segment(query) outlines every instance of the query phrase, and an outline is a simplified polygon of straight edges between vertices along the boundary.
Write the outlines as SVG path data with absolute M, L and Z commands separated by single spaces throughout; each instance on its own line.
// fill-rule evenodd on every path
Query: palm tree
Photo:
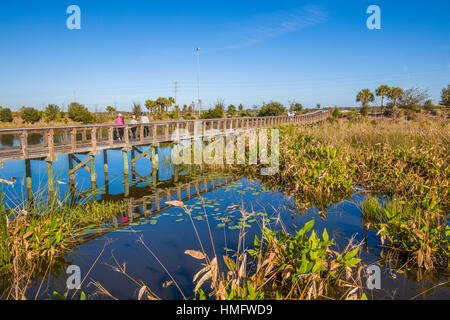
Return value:
M 369 102 L 373 102 L 375 99 L 375 98 L 372 92 L 368 89 L 362 89 L 357 95 L 357 97 L 356 101 L 362 103 L 361 113 L 365 116 L 367 116 L 368 112 L 368 106 Z
M 356 100 L 357 102 L 361 102 L 363 107 L 367 107 L 369 103 L 369 102 L 373 102 L 375 99 L 375 98 L 372 92 L 368 89 L 363 89 L 357 94 L 357 98 Z
M 167 97 L 167 102 L 166 107 L 168 112 L 168 108 L 175 104 L 175 99 L 173 97 L 169 97 L 168 99 Z
M 154 112 L 157 105 L 157 102 L 152 100 L 147 100 L 145 103 L 145 105 L 151 114 L 152 113 Z
M 168 112 L 168 108 L 174 104 L 175 103 L 175 99 L 172 97 L 167 98 L 163 97 L 159 97 L 156 101 L 157 107 L 158 105 L 159 112 Z
M 391 88 L 389 86 L 385 85 L 380 85 L 376 90 L 376 95 L 382 97 L 382 101 L 381 106 L 383 109 L 384 105 L 384 100 L 385 96 L 389 96 L 390 92 L 391 92 Z
M 402 89 L 398 87 L 392 87 L 388 96 L 394 103 L 394 107 L 395 109 L 397 105 L 397 101 L 399 100 L 403 97 L 404 93 L 403 89 Z
M 107 106 L 106 109 L 106 111 L 112 115 L 116 110 L 111 106 Z

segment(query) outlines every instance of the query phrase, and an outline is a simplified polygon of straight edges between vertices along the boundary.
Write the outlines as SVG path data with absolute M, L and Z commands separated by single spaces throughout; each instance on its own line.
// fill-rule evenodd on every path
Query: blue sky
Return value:
M 366 87 L 374 91 L 378 85 L 385 84 L 407 88 L 416 86 L 429 90 L 434 102 L 439 102 L 441 90 L 450 83 L 450 4 L 449 0 L 411 1 L 339 0 L 300 1 L 244 1 L 96 1 L 92 0 L 50 1 L 0 1 L 0 105 L 14 109 L 23 105 L 41 108 L 50 103 L 66 105 L 72 101 L 75 89 L 77 100 L 93 110 L 103 110 L 109 104 L 124 110 L 130 109 L 133 101 L 144 103 L 146 99 L 174 95 L 174 81 L 178 81 L 177 103 L 188 104 L 197 99 L 197 61 L 193 49 L 200 46 L 200 93 L 204 107 L 211 106 L 218 99 L 224 99 L 226 104 L 243 104 L 248 108 L 271 100 L 285 103 L 294 100 L 306 106 L 354 106 L 357 91 Z M 381 8 L 381 30 L 370 30 L 366 27 L 367 7 L 374 4 Z M 81 8 L 81 30 L 67 30 L 67 7 L 74 4 Z

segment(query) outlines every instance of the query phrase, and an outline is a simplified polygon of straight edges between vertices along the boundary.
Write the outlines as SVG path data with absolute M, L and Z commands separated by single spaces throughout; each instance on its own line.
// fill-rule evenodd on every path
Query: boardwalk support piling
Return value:
M 30 207 L 33 206 L 33 199 L 32 182 L 31 165 L 31 161 L 30 159 L 26 159 L 25 161 L 26 175 L 26 184 L 28 200 L 28 203 Z

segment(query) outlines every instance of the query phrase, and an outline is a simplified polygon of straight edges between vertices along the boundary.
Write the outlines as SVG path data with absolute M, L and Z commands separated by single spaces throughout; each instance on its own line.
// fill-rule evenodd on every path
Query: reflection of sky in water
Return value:
M 14 207 L 20 204 L 26 199 L 25 178 L 25 161 L 23 160 L 5 162 L 0 170 L 0 178 L 8 180 L 16 178 L 18 182 L 11 186 L 4 184 L 0 185 L 1 190 L 5 195 L 5 201 L 9 207 Z M 123 179 L 124 175 L 121 150 L 108 150 L 107 153 L 108 162 L 109 194 L 124 194 L 124 189 Z M 67 173 L 69 169 L 69 164 L 68 155 L 58 155 L 57 161 L 53 162 L 53 167 L 55 186 L 59 191 L 60 197 L 64 198 L 68 191 L 69 181 L 69 177 Z M 46 162 L 39 160 L 31 160 L 31 165 L 33 192 L 37 198 L 47 195 L 46 189 L 48 183 Z M 170 180 L 173 176 L 174 172 L 173 166 L 170 164 L 172 151 L 169 145 L 158 148 L 159 164 L 158 181 Z M 86 170 L 82 168 L 75 172 L 75 184 L 77 189 L 81 191 L 89 190 L 91 186 L 90 173 Z M 95 165 L 97 177 L 97 188 L 101 189 L 100 192 L 105 191 L 104 163 L 103 150 L 95 158 Z M 152 166 L 150 161 L 145 158 L 141 158 L 136 163 L 136 172 L 142 176 L 146 176 L 152 172 Z M 87 155 L 77 155 L 75 156 L 82 161 L 88 157 Z M 131 162 L 132 151 L 128 151 L 128 158 Z M 143 147 L 139 150 L 146 151 L 149 147 Z M 137 186 L 145 186 L 145 183 L 141 182 Z M 140 154 L 135 150 L 135 158 Z M 132 174 L 130 170 L 130 181 L 132 178 Z M 101 199 L 101 194 L 99 194 L 97 199 Z M 74 162 L 74 168 L 78 163 Z M 131 170 L 131 163 L 128 168 Z
M 67 265 L 72 264 L 80 265 L 82 272 L 87 272 L 104 247 L 104 252 L 88 277 L 100 283 L 114 296 L 120 299 L 136 299 L 139 288 L 124 276 L 112 270 L 109 265 L 114 265 L 113 255 L 119 263 L 126 263 L 127 273 L 135 279 L 143 282 L 163 299 L 178 299 L 182 297 L 175 287 L 163 288 L 163 283 L 171 279 L 155 259 L 138 240 L 142 236 L 145 243 L 165 266 L 178 283 L 187 297 L 192 297 L 194 285 L 192 281 L 194 275 L 201 267 L 201 262 L 183 253 L 186 249 L 201 250 L 189 217 L 179 208 L 170 208 L 153 216 L 135 221 L 127 226 L 99 237 L 79 246 L 71 253 L 66 256 Z M 342 251 L 353 235 L 356 242 L 364 241 L 364 231 L 361 225 L 361 215 L 355 203 L 361 200 L 359 196 L 332 207 L 324 220 L 316 210 L 310 209 L 303 216 L 296 213 L 293 200 L 277 192 L 271 192 L 260 187 L 257 181 L 242 179 L 203 195 L 205 207 L 198 197 L 185 203 L 193 208 L 192 217 L 206 251 L 212 257 L 213 251 L 208 230 L 208 222 L 211 227 L 215 250 L 220 257 L 228 253 L 225 248 L 236 250 L 239 236 L 238 226 L 241 215 L 238 209 L 231 209 L 230 206 L 241 205 L 249 212 L 255 213 L 247 221 L 249 225 L 245 239 L 248 247 L 252 246 L 255 234 L 260 235 L 263 218 L 274 229 L 279 230 L 283 227 L 292 232 L 302 226 L 305 222 L 315 219 L 314 229 L 321 235 L 325 227 L 329 234 L 336 240 L 337 248 Z M 399 274 L 392 274 L 386 267 L 382 272 L 382 290 L 375 292 L 374 298 L 389 298 L 393 291 L 396 298 L 410 298 L 418 293 L 424 283 L 417 283 Z M 377 260 L 379 241 L 373 231 L 368 231 L 368 251 L 362 251 L 363 263 L 370 264 Z M 49 288 L 64 291 L 65 280 L 60 275 L 58 279 L 51 279 Z M 436 290 L 437 297 L 450 298 L 448 288 L 442 287 Z M 96 288 L 85 283 L 81 289 L 91 295 Z M 207 215 L 207 222 L 204 214 L 205 210 Z

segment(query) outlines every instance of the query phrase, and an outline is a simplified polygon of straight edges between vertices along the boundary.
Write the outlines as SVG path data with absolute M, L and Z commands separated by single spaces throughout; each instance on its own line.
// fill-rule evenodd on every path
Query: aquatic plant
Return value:
M 254 249 L 246 249 L 245 244 L 245 222 L 251 215 L 241 208 L 243 223 L 240 227 L 238 245 L 232 259 L 227 254 L 221 258 L 229 270 L 225 273 L 220 271 L 218 259 L 214 246 L 213 238 L 210 233 L 210 238 L 214 253 L 213 259 L 207 256 L 193 220 L 191 221 L 202 251 L 192 250 L 186 250 L 185 253 L 196 259 L 204 261 L 203 268 L 194 276 L 193 281 L 197 283 L 194 289 L 196 299 L 208 299 L 212 297 L 219 300 L 236 299 L 244 300 L 249 299 L 254 300 L 267 298 L 288 299 L 315 299 L 328 296 L 334 298 L 356 299 L 359 288 L 357 282 L 361 280 L 360 258 L 355 257 L 360 249 L 349 244 L 342 254 L 330 249 L 334 244 L 334 240 L 330 239 L 326 230 L 322 234 L 322 241 L 317 235 L 315 231 L 311 231 L 314 225 L 314 220 L 307 223 L 293 236 L 283 231 L 279 232 L 271 231 L 263 221 L 263 235 L 261 241 L 255 236 Z M 170 201 L 169 204 L 180 207 L 190 216 L 191 208 L 180 201 Z M 211 291 L 207 293 L 201 288 L 206 281 L 210 281 Z M 360 299 L 364 292 L 360 291 Z M 352 269 L 358 267 L 357 271 Z
M 432 260 L 425 258 L 435 255 L 434 261 L 446 265 L 448 260 L 448 234 L 445 240 L 450 203 L 449 198 L 449 141 L 447 121 L 417 121 L 399 122 L 389 120 L 377 121 L 375 126 L 367 121 L 330 123 L 326 122 L 320 125 L 297 128 L 290 126 L 280 126 L 280 171 L 272 176 L 260 177 L 265 185 L 276 188 L 295 195 L 298 207 L 309 207 L 314 205 L 323 211 L 331 204 L 346 198 L 356 189 L 383 195 L 395 200 L 392 204 L 387 203 L 383 209 L 385 221 L 380 221 L 380 235 L 388 240 L 392 248 L 413 254 L 418 258 L 411 261 L 427 268 L 433 268 Z M 372 214 L 379 218 L 377 203 L 369 199 L 365 207 L 375 206 L 370 210 L 366 210 L 367 218 Z M 259 167 L 243 167 L 236 169 L 257 176 Z
M 116 217 L 125 211 L 126 203 L 122 201 L 118 202 L 104 202 L 80 204 L 74 204 L 69 202 L 67 197 L 61 201 L 55 196 L 50 198 L 48 202 L 36 201 L 32 206 L 26 203 L 7 210 L 2 200 L 0 204 L 0 270 L 5 270 L 12 267 L 13 259 L 30 260 L 45 256 L 50 261 L 57 255 L 65 251 L 70 247 L 81 241 L 86 229 L 103 224 L 110 224 L 111 219 Z
M 3 203 L 3 195 L 0 195 L 0 271 L 5 268 L 10 266 L 10 260 L 11 262 L 10 255 L 11 257 L 10 252 L 7 248 L 8 238 L 8 221 L 7 212 L 5 207 Z
M 366 220 L 366 226 L 375 228 L 380 236 L 382 244 L 411 254 L 419 268 L 432 269 L 436 265 L 443 266 L 448 266 L 450 254 L 450 227 L 446 224 L 439 221 L 440 216 L 436 214 L 436 211 L 425 211 L 420 207 L 414 207 L 409 204 L 402 201 L 392 200 L 381 200 L 372 196 L 365 199 L 361 205 L 361 211 Z

